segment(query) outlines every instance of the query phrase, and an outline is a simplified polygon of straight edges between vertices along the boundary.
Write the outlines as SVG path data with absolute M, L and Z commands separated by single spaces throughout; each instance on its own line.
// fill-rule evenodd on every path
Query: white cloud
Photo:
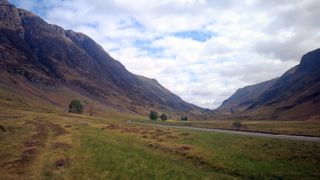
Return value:
M 112 56 L 122 62 L 128 69 L 134 73 L 157 79 L 166 87 L 186 100 L 200 106 L 214 108 L 237 89 L 246 85 L 256 83 L 279 76 L 291 67 L 297 64 L 302 54 L 319 47 L 320 35 L 320 22 L 317 18 L 320 14 L 320 4 L 315 0 L 272 0 L 268 1 L 250 0 L 241 1 L 231 0 L 212 1 L 208 0 L 135 0 L 112 0 L 108 1 L 100 0 L 54 0 L 42 1 L 32 0 L 28 1 L 20 0 L 12 0 L 17 5 L 40 14 L 43 18 L 51 23 L 57 24 L 67 29 L 71 29 L 85 33 L 102 45 Z M 205 39 L 199 38 L 204 33 Z

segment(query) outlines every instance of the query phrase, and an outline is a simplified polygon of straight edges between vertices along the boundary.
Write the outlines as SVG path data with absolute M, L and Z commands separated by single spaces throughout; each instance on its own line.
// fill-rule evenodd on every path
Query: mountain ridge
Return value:
M 7 73 L 12 78 L 16 76 L 21 76 L 27 79 L 29 83 L 52 88 L 58 88 L 63 86 L 74 91 L 78 91 L 85 92 L 86 96 L 92 96 L 99 97 L 99 101 L 105 101 L 108 105 L 112 104 L 121 109 L 141 114 L 146 114 L 150 109 L 155 109 L 176 114 L 182 113 L 195 114 L 201 114 L 204 109 L 184 101 L 154 80 L 140 76 L 135 75 L 130 72 L 118 61 L 112 58 L 102 47 L 89 37 L 82 33 L 78 33 L 71 30 L 66 30 L 56 25 L 49 24 L 39 17 L 25 10 L 17 8 L 6 1 L 1 0 L 0 3 L 1 14 L 0 19 L 0 68 L 2 73 Z
M 214 111 L 214 114 L 224 116 L 230 116 L 251 118 L 255 115 L 257 118 L 266 119 L 308 119 L 314 117 L 318 117 L 320 114 L 320 110 L 316 107 L 320 107 L 320 49 L 316 49 L 303 55 L 301 59 L 300 64 L 290 69 L 280 77 L 257 84 L 238 89 L 232 96 L 223 102 L 221 106 Z M 256 96 L 251 95 L 256 93 Z

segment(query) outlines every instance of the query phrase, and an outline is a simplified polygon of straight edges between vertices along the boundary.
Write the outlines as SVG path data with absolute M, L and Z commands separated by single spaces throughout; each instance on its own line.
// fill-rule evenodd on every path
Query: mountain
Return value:
M 293 119 L 297 120 L 308 119 L 320 116 L 320 48 L 303 55 L 300 64 L 292 68 L 285 73 L 281 77 L 257 84 L 245 87 L 238 90 L 228 99 L 224 101 L 220 107 L 216 109 L 214 114 L 217 116 L 250 118 L 271 119 Z
M 133 74 L 126 69 L 121 63 L 111 57 L 104 49 L 88 36 L 70 30 L 66 30 L 56 25 L 49 24 L 39 17 L 25 10 L 17 8 L 13 5 L 9 4 L 7 0 L 0 0 L 0 87 L 2 91 L 11 92 L 22 96 L 35 98 L 39 100 L 61 108 L 66 108 L 71 99 L 76 98 L 85 99 L 88 105 L 93 106 L 97 103 L 101 106 L 106 107 L 110 107 L 122 111 L 144 114 L 153 109 L 165 112 L 169 112 L 177 114 L 191 113 L 192 114 L 200 114 L 204 109 L 188 103 L 165 88 L 155 80 Z

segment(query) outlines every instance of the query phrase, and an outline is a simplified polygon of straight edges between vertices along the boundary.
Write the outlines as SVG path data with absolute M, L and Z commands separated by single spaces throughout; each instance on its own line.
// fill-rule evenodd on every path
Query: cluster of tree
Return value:
M 181 118 L 181 121 L 187 121 L 188 119 L 188 117 L 186 116 L 181 116 L 180 120 Z
M 157 120 L 159 118 L 164 121 L 168 119 L 167 115 L 163 113 L 162 113 L 159 117 L 158 112 L 154 111 L 150 111 L 149 118 L 152 120 Z
M 152 120 L 156 120 L 160 118 L 163 122 L 164 121 L 168 119 L 168 116 L 164 113 L 163 113 L 159 116 L 158 112 L 154 111 L 150 111 L 149 118 Z M 188 117 L 186 116 L 181 116 L 181 121 L 187 121 L 188 119 Z
M 80 114 L 83 113 L 84 108 L 83 107 L 83 106 L 79 100 L 72 100 L 69 105 L 69 112 L 72 113 Z

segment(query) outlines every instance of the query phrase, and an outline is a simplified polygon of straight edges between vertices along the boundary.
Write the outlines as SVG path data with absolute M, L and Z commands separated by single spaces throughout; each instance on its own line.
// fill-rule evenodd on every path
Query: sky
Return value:
M 66 29 L 71 29 L 88 35 L 98 43 L 113 57 L 125 65 L 127 69 L 133 73 L 156 79 L 165 87 L 186 101 L 205 108 L 216 108 L 239 88 L 281 76 L 285 71 L 298 64 L 302 55 L 319 47 L 320 37 L 320 4 L 318 0 L 183 0 L 74 0 L 9 0 L 15 5 L 33 12 L 52 24 L 56 24 Z

